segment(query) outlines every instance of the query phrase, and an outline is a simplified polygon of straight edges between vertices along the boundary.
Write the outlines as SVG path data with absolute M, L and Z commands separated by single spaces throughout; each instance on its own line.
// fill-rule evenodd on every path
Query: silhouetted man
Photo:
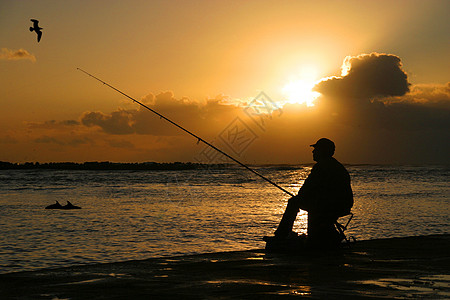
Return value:
M 293 224 L 300 209 L 308 211 L 308 243 L 312 246 L 324 247 L 335 246 L 340 240 L 339 234 L 334 225 L 339 217 L 349 214 L 350 210 L 353 205 L 353 195 L 351 187 L 349 174 L 343 165 L 336 160 L 333 156 L 335 151 L 335 145 L 330 139 L 322 138 L 312 145 L 313 160 L 317 162 L 313 167 L 310 174 L 299 191 L 297 196 L 292 197 L 289 201 L 281 221 L 275 233 L 275 238 L 282 238 L 287 237 L 292 230 Z

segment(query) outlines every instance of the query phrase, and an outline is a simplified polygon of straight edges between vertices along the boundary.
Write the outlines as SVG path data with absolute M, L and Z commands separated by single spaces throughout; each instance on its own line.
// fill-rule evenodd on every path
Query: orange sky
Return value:
M 337 146 L 336 158 L 348 163 L 448 163 L 450 108 L 448 42 L 450 5 L 448 1 L 96 1 L 3 1 L 0 5 L 0 161 L 20 162 L 31 161 L 116 161 L 120 162 L 153 161 L 185 161 L 208 160 L 195 140 L 141 109 L 122 96 L 76 70 L 83 68 L 159 111 L 238 158 L 250 163 L 304 163 L 312 161 L 309 145 L 324 136 L 334 139 Z M 293 100 L 292 95 L 283 93 L 283 89 L 290 81 L 298 88 L 300 80 L 321 80 L 316 89 L 321 94 L 311 107 L 294 102 L 306 101 L 304 94 Z M 256 100 L 262 91 L 274 107 L 256 114 Z M 31 18 L 38 19 L 43 30 L 42 40 L 37 44 L 35 33 L 28 30 Z M 341 68 L 346 56 L 350 73 L 343 75 Z M 325 81 L 330 75 L 339 77 Z

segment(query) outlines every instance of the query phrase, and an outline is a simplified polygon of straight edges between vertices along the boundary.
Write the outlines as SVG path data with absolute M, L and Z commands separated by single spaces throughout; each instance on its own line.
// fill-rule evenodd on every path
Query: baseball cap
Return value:
M 320 149 L 327 150 L 334 152 L 335 150 L 335 146 L 334 142 L 329 139 L 325 138 L 321 138 L 315 144 L 309 145 L 312 147 Z

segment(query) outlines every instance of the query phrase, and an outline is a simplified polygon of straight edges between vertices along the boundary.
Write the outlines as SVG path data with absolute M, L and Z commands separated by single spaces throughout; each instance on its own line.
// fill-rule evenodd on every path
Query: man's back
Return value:
M 349 213 L 353 203 L 353 195 L 351 187 L 349 174 L 342 164 L 332 157 L 318 161 L 312 169 L 310 174 L 301 188 L 298 195 L 301 199 L 301 207 L 310 213 L 332 215 L 338 217 Z

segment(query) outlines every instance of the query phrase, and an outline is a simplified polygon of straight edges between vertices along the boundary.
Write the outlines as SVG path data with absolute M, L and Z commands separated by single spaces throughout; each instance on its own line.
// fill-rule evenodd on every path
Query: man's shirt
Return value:
M 350 177 L 348 172 L 343 165 L 331 156 L 330 158 L 322 160 L 314 165 L 309 176 L 306 179 L 297 196 L 300 202 L 300 208 L 314 214 L 327 215 L 337 217 L 348 214 L 353 204 L 353 195 L 351 187 Z

